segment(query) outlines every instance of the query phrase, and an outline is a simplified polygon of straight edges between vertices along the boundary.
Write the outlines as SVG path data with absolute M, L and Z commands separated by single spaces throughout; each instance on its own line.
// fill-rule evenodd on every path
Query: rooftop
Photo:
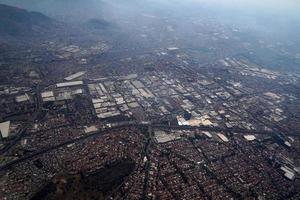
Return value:
M 0 123 L 0 128 L 1 134 L 3 138 L 7 138 L 9 135 L 10 121 L 8 121 Z
M 73 82 L 68 82 L 58 83 L 55 85 L 59 88 L 63 87 L 67 87 L 74 86 L 83 85 L 83 81 L 71 81 Z

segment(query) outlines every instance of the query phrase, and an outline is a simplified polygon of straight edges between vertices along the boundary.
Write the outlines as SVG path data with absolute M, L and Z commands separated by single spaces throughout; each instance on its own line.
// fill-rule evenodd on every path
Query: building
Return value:
M 83 81 L 71 81 L 73 82 L 69 82 L 57 83 L 56 86 L 58 88 L 69 87 L 74 86 L 78 86 L 83 85 Z
M 78 72 L 69 76 L 65 78 L 63 78 L 67 81 L 71 81 L 78 78 L 82 76 L 86 73 L 85 71 L 81 71 L 79 72 Z
M 223 134 L 219 133 L 217 135 L 221 140 L 225 142 L 229 142 L 228 138 Z
M 9 136 L 10 122 L 11 121 L 8 121 L 0 123 L 0 126 L 1 138 L 7 138 Z

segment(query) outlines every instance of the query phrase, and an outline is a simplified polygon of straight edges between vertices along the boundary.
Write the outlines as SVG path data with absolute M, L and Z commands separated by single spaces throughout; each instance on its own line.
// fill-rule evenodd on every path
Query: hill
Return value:
M 0 0 L 0 3 L 12 6 L 23 8 L 27 10 L 40 12 L 45 14 L 50 17 L 51 17 L 60 21 L 68 21 L 75 22 L 79 21 L 83 22 L 88 20 L 92 18 L 102 18 L 102 9 L 106 4 L 104 0 L 87 0 L 89 1 L 83 0 Z
M 41 36 L 51 32 L 55 31 L 58 26 L 58 22 L 38 12 L 30 12 L 26 10 L 6 5 L 0 4 L 0 37 L 32 37 Z

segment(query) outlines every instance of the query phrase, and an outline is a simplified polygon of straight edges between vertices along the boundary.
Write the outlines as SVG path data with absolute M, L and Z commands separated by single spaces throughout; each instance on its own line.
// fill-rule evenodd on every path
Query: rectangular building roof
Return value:
M 283 172 L 284 170 L 284 176 L 289 179 L 292 180 L 293 180 L 295 176 L 295 172 L 291 169 L 286 166 L 283 166 L 280 168 Z
M 120 112 L 118 111 L 113 111 L 115 112 L 110 111 L 108 112 L 102 113 L 97 115 L 97 117 L 102 119 L 116 116 L 120 115 Z
M 225 142 L 229 142 L 228 138 L 224 135 L 220 133 L 217 134 L 220 139 Z
M 0 123 L 0 128 L 1 134 L 3 138 L 7 138 L 9 135 L 10 121 L 8 121 Z
M 65 81 L 70 81 L 80 77 L 84 75 L 86 72 L 85 71 L 81 71 L 79 72 L 78 72 L 69 76 L 63 79 L 67 80 Z
M 94 125 L 86 127 L 85 127 L 84 131 L 86 132 L 84 133 L 89 133 L 93 132 L 98 131 L 98 128 Z
M 168 47 L 167 50 L 172 51 L 180 49 L 177 47 Z
M 74 82 L 68 82 L 58 83 L 55 85 L 59 88 L 64 87 L 76 86 L 83 85 L 83 81 L 72 81 Z
M 155 139 L 157 143 L 164 143 L 179 139 L 181 138 L 179 137 L 178 137 L 172 134 L 167 134 L 166 132 L 158 130 L 159 131 L 155 131 Z
M 43 101 L 46 102 L 55 101 L 55 97 L 51 96 L 53 97 L 47 97 L 43 98 Z
M 42 98 L 51 97 L 53 97 L 54 96 L 53 91 L 46 91 L 41 93 Z
M 29 101 L 29 97 L 26 93 L 25 95 L 16 96 L 16 102 L 20 103 L 21 102 Z
M 212 134 L 206 131 L 203 131 L 203 135 L 204 133 L 207 137 L 212 138 Z
M 83 90 L 81 89 L 77 89 L 72 91 L 72 95 L 81 94 L 83 94 Z

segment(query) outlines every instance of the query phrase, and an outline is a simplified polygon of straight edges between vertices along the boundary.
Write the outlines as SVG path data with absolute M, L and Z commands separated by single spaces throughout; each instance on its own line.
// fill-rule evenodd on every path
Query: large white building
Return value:
M 69 82 L 57 83 L 56 86 L 58 88 L 67 87 L 76 86 L 83 85 L 83 81 L 72 81 L 74 82 Z
M 7 138 L 9 136 L 10 122 L 11 121 L 8 121 L 0 123 L 0 130 L 2 138 Z

